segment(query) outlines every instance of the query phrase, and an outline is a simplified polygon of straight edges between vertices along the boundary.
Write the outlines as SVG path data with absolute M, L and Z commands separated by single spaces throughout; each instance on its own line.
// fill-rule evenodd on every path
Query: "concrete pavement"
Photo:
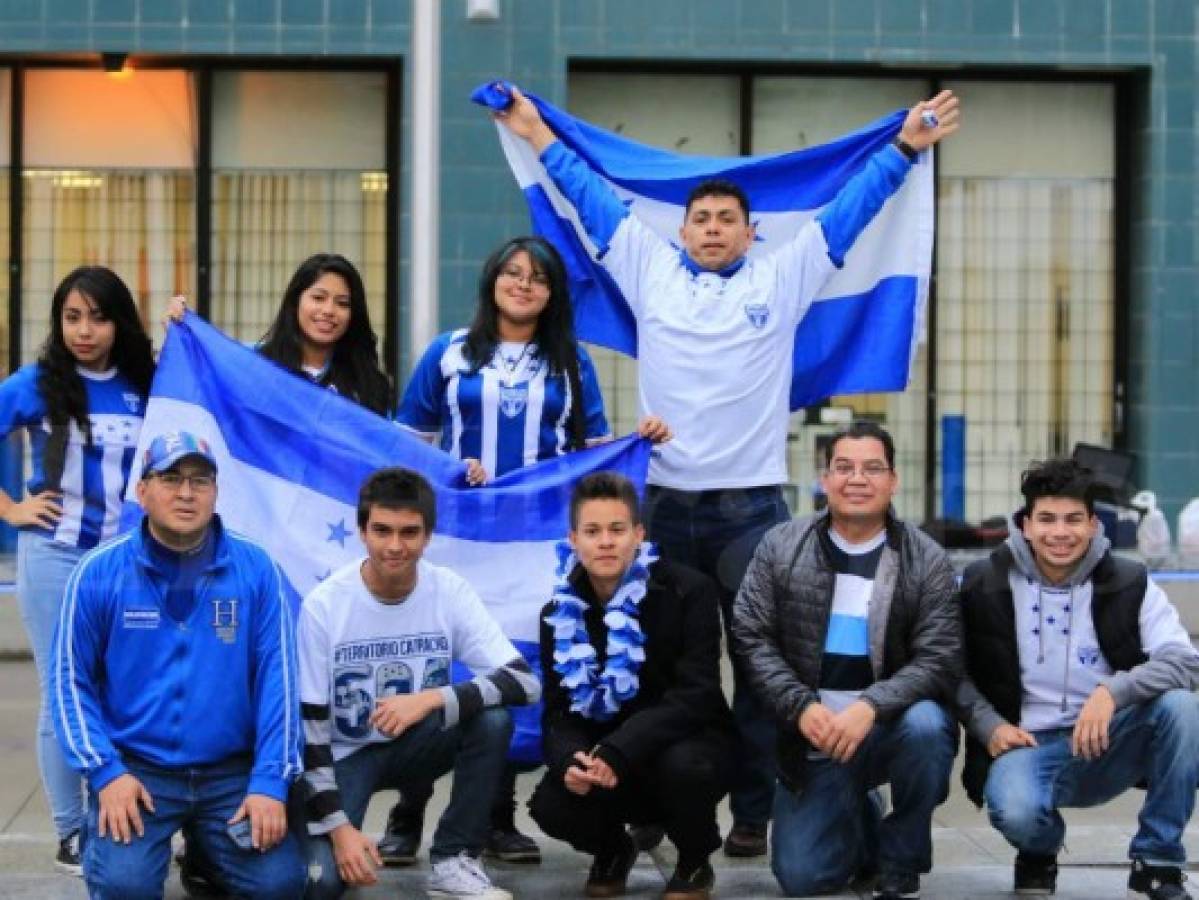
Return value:
M 30 661 L 0 661 L 0 844 L 0 897 L 36 900 L 74 900 L 87 896 L 80 880 L 55 873 L 52 863 L 56 845 L 38 778 L 33 739 L 37 708 L 36 673 Z M 956 778 L 950 800 L 937 811 L 934 830 L 936 866 L 923 882 L 926 900 L 1010 897 L 1012 852 L 964 797 Z M 1057 897 L 1066 900 L 1100 900 L 1125 896 L 1127 843 L 1134 827 L 1141 794 L 1133 791 L 1103 809 L 1068 811 L 1070 826 Z M 559 843 L 542 838 L 544 860 L 541 866 L 489 865 L 494 881 L 522 898 L 567 898 L 580 896 L 589 861 Z M 732 861 L 718 854 L 714 858 L 718 875 L 716 896 L 727 898 L 763 898 L 780 896 L 766 861 Z M 385 871 L 380 885 L 352 896 L 367 898 L 422 897 L 427 869 L 427 842 L 419 865 L 413 869 Z M 669 845 L 651 856 L 642 854 L 630 880 L 629 897 L 657 897 L 674 864 Z M 376 797 L 368 816 L 367 831 L 378 833 L 394 795 L 389 792 Z M 1192 827 L 1186 841 L 1192 859 L 1199 850 L 1199 831 Z M 431 810 L 439 810 L 445 799 L 447 779 L 441 779 Z M 165 897 L 185 897 L 174 872 Z M 533 776 L 522 776 L 518 785 L 523 798 L 532 790 Z M 520 824 L 527 832 L 538 833 L 521 809 Z M 729 825 L 728 808 L 721 808 L 722 827 Z

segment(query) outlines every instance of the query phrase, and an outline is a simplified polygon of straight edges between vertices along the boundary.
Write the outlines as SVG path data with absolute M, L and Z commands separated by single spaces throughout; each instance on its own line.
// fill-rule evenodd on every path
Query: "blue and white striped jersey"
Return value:
M 491 361 L 473 374 L 463 352 L 466 329 L 441 334 L 426 350 L 406 388 L 397 417 L 402 425 L 429 438 L 440 433 L 440 447 L 457 458 L 478 458 L 491 478 L 566 452 L 569 444 L 569 413 L 573 400 L 567 376 L 550 373 L 535 344 L 501 343 Z M 593 440 L 608 437 L 609 431 L 594 365 L 581 345 L 578 354 L 586 439 Z
M 124 493 L 133 464 L 145 408 L 145 400 L 129 380 L 114 368 L 101 374 L 79 369 L 86 391 L 93 442 L 89 447 L 77 425 L 72 421 L 61 482 L 63 516 L 54 529 L 30 527 L 55 541 L 83 549 L 93 548 L 118 532 Z M 0 384 L 0 433 L 7 434 L 20 427 L 28 428 L 32 453 L 32 476 L 27 486 L 31 494 L 43 490 L 45 477 L 43 459 L 50 431 L 46 405 L 37 388 L 39 366 L 35 363 L 24 366 Z

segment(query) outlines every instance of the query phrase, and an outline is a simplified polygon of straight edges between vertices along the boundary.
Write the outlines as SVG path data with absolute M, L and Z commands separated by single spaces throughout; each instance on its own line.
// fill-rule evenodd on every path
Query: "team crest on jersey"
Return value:
M 238 625 L 238 599 L 212 599 L 213 615 L 212 625 L 217 636 L 221 641 L 227 644 L 232 644 L 236 642 Z
M 769 307 L 765 304 L 746 304 L 744 308 L 747 318 L 751 325 L 758 329 L 764 328 L 768 321 L 769 317 Z
M 139 412 L 141 404 L 141 398 L 137 393 L 127 391 L 122 393 L 123 400 L 128 410 L 133 413 Z
M 1100 657 L 1100 648 L 1092 646 L 1083 646 L 1078 648 L 1077 652 L 1079 663 L 1084 666 L 1093 667 L 1098 665 Z
M 528 389 L 526 385 L 506 386 L 502 384 L 499 388 L 500 408 L 504 415 L 510 418 L 514 418 L 521 414 L 527 404 Z

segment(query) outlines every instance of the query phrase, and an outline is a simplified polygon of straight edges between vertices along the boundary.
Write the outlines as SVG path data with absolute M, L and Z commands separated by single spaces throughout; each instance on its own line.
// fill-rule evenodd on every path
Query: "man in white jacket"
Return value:
M 1019 894 L 1052 894 L 1056 888 L 1057 856 L 1064 842 L 1065 826 L 1059 808 L 1099 806 L 1139 783 L 1147 788 L 1137 831 L 1130 846 L 1129 896 L 1168 900 L 1185 900 L 1183 832 L 1192 814 L 1199 777 L 1199 701 L 1193 691 L 1199 681 L 1199 656 L 1169 599 L 1140 563 L 1112 555 L 1094 512 L 1091 472 L 1070 460 L 1053 460 L 1031 466 L 1022 476 L 1023 508 L 1016 514 L 1007 543 L 966 570 L 961 589 L 967 677 L 959 688 L 959 712 L 967 731 L 967 756 L 962 778 L 970 798 L 986 806 L 992 823 L 1017 850 L 1014 891 Z

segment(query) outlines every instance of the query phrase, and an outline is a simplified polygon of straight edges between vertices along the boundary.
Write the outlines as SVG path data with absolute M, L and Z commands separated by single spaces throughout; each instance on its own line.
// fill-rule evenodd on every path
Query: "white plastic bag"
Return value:
M 1199 497 L 1189 501 L 1183 508 L 1179 515 L 1178 526 L 1179 554 L 1183 557 L 1195 558 L 1199 557 Z
M 1168 523 L 1163 512 L 1157 508 L 1155 493 L 1145 490 L 1132 497 L 1131 505 L 1146 511 L 1137 528 L 1137 545 L 1139 553 L 1148 561 L 1162 560 L 1169 555 L 1171 548 L 1171 537 Z

